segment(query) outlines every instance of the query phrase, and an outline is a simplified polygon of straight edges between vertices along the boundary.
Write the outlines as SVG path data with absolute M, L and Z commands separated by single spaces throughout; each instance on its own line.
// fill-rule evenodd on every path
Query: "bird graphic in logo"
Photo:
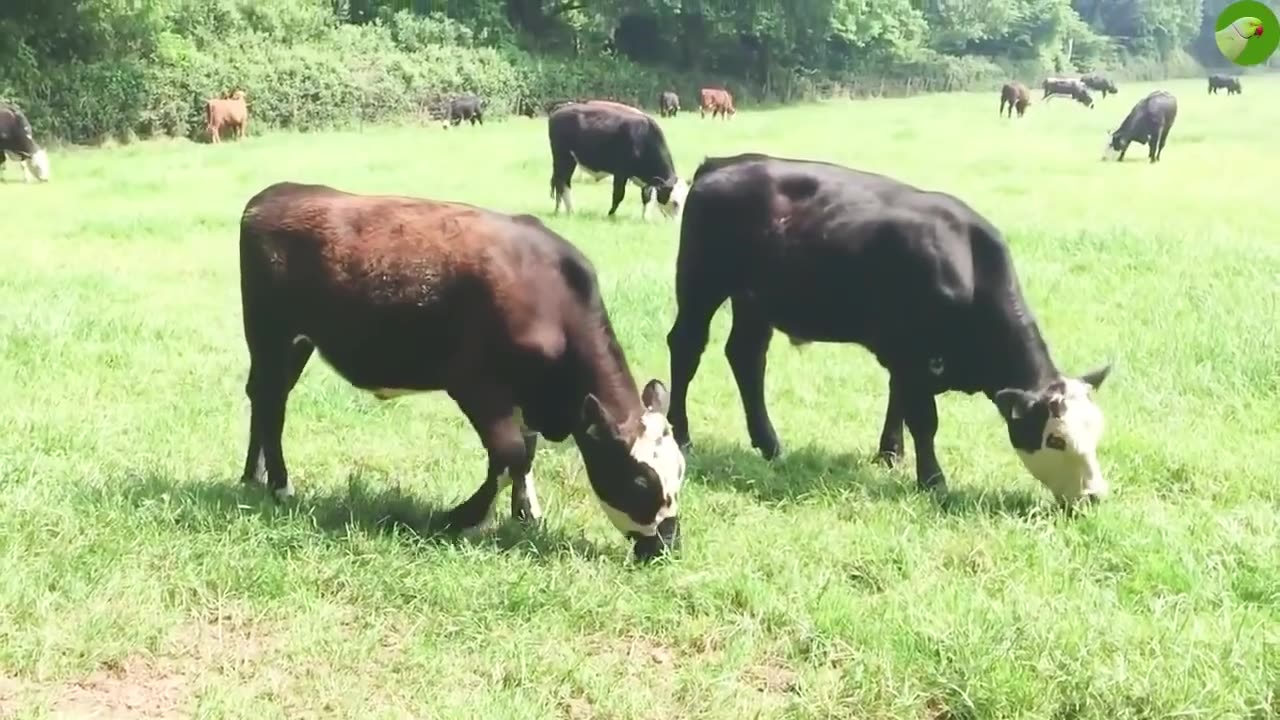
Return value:
M 1227 60 L 1235 62 L 1247 47 L 1250 40 L 1263 37 L 1264 32 L 1263 23 L 1257 17 L 1241 17 L 1215 33 L 1215 40 L 1219 49 Z

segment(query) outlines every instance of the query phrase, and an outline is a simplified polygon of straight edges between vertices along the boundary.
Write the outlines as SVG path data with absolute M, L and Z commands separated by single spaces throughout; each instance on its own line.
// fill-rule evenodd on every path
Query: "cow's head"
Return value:
M 1123 127 L 1106 133 L 1108 137 L 1102 156 L 1103 161 L 1115 160 L 1119 155 L 1128 145 L 1130 141 Z
M 51 170 L 48 155 L 42 147 L 32 154 L 28 163 L 35 177 L 42 182 L 48 182 L 51 178 Z
M 246 93 L 241 89 L 237 89 L 231 94 L 230 99 L 239 101 L 243 101 L 246 97 Z
M 1025 467 L 1061 502 L 1068 504 L 1084 498 L 1097 501 L 1108 493 L 1109 487 L 1103 475 L 1097 455 L 1105 424 L 1102 410 L 1092 401 L 1091 392 L 1101 386 L 1112 368 L 1107 365 L 1077 378 L 1062 376 L 1035 392 L 1013 388 L 1000 390 L 993 398 L 1006 423 L 1010 441 Z
M 679 545 L 678 498 L 686 470 L 685 460 L 666 417 L 669 395 L 664 385 L 656 379 L 648 382 L 641 395 L 645 411 L 638 417 L 616 419 L 595 395 L 587 395 L 582 409 L 585 432 L 577 436 L 589 480 L 604 512 L 613 525 L 633 541 L 635 557 L 640 560 L 652 559 Z
M 1076 100 L 1080 103 L 1091 109 L 1094 109 L 1094 101 L 1087 89 L 1081 86 L 1077 86 L 1073 94 Z
M 661 211 L 667 218 L 679 218 L 683 210 L 689 190 L 688 184 L 682 179 L 677 177 L 674 182 L 658 185 L 656 191 L 656 197 Z

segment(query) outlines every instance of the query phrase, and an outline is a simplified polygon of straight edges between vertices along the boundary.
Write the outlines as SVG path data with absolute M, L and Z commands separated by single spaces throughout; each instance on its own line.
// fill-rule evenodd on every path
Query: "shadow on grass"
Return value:
M 403 492 L 394 482 L 379 478 L 371 482 L 359 472 L 349 473 L 346 492 L 326 493 L 315 489 L 299 488 L 294 498 L 279 505 L 264 486 L 245 484 L 236 479 L 175 480 L 157 473 L 130 476 L 112 482 L 104 493 L 124 498 L 129 504 L 139 506 L 161 501 L 175 505 L 179 509 L 170 516 L 176 525 L 200 532 L 256 513 L 265 523 L 277 518 L 300 517 L 330 538 L 341 538 L 356 530 L 365 533 L 394 536 L 429 547 L 443 544 L 485 546 L 535 557 L 554 558 L 568 556 L 592 558 L 628 554 L 629 548 L 619 544 L 617 548 L 601 548 L 577 535 L 540 524 L 531 526 L 519 523 L 506 513 L 510 505 L 510 492 L 501 493 L 495 505 L 494 525 L 472 539 L 445 528 L 446 513 L 452 506 L 438 505 Z
M 1025 489 L 979 489 L 965 486 L 963 477 L 949 477 L 946 493 L 925 493 L 918 489 L 914 477 L 913 461 L 909 453 L 905 463 L 891 469 L 876 463 L 872 453 L 833 452 L 811 445 L 784 449 L 783 455 L 769 462 L 748 444 L 726 444 L 714 439 L 696 439 L 687 452 L 691 479 L 712 488 L 725 489 L 750 495 L 766 503 L 795 503 L 817 496 L 838 496 L 861 493 L 865 499 L 880 502 L 902 502 L 915 497 L 927 497 L 940 514 L 955 516 L 982 515 L 1024 518 L 1059 512 L 1056 505 Z M 1010 478 L 1014 482 L 1026 482 L 1028 478 Z

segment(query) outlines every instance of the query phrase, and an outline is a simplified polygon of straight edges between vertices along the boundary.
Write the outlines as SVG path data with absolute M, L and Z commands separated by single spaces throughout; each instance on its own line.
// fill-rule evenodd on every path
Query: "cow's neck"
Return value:
M 594 394 L 616 423 L 623 423 L 644 413 L 636 383 L 627 366 L 625 355 L 606 318 L 602 318 L 587 323 L 595 325 L 581 334 L 573 345 L 581 380 L 581 393 L 575 393 L 580 407 L 587 393 Z M 575 432 L 575 438 L 585 428 L 579 427 Z
M 994 342 L 990 346 L 993 351 L 990 366 L 992 370 L 983 392 L 991 399 L 1000 389 L 1015 388 L 1030 391 L 1039 390 L 1057 377 L 1058 372 L 1037 323 L 1017 292 L 1009 302 L 1001 304 Z

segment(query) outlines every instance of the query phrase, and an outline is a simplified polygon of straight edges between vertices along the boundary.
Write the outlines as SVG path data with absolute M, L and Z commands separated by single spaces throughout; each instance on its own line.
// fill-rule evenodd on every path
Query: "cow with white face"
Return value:
M 688 184 L 678 176 L 663 131 L 654 118 L 635 108 L 612 101 L 591 100 L 586 102 L 566 104 L 553 111 L 548 119 L 548 131 L 553 163 L 550 184 L 557 214 L 563 206 L 568 214 L 573 212 L 571 192 L 572 178 L 578 166 L 596 180 L 611 174 L 613 178 L 613 193 L 609 216 L 613 217 L 624 198 L 628 183 L 640 187 L 642 202 L 642 219 L 648 220 L 655 199 L 662 214 L 669 218 L 679 218 L 688 192 Z
M 30 182 L 33 174 L 36 179 L 44 183 L 52 179 L 47 152 L 35 142 L 32 127 L 25 115 L 18 107 L 10 104 L 0 103 L 0 179 L 3 179 L 5 156 L 8 155 L 19 161 L 22 168 L 25 182 Z
M 888 372 L 888 397 L 879 447 L 880 461 L 893 465 L 904 456 L 904 424 L 914 439 L 916 482 L 923 489 L 945 489 L 945 477 L 935 449 L 938 415 L 935 396 L 951 391 L 985 394 L 1005 419 L 1009 440 L 1028 470 L 1062 502 L 1101 497 L 1108 489 L 1096 455 L 1104 427 L 1102 414 L 1089 395 L 1110 373 L 1110 365 L 1076 378 L 1060 372 L 1023 295 L 1007 242 L 992 223 L 954 195 L 919 188 L 889 177 L 825 162 L 744 153 L 736 156 L 706 159 L 696 171 L 682 220 L 676 271 L 676 318 L 668 334 L 671 380 L 670 420 L 680 445 L 691 445 L 687 405 L 690 386 L 708 339 L 712 316 L 725 301 L 731 302 L 733 321 L 724 350 L 741 396 L 750 442 L 767 460 L 781 455 L 782 447 L 767 410 L 764 388 L 767 353 L 775 329 L 798 345 L 811 342 L 857 343 L 870 351 Z
M 1007 388 L 996 393 L 994 400 L 1007 425 L 1010 442 L 1027 470 L 1035 477 L 1062 503 L 1071 504 L 1081 499 L 1096 501 L 1108 495 L 1109 486 L 1102 472 L 1097 454 L 1105 425 L 1103 413 L 1091 398 L 1091 391 L 1100 387 L 1111 370 L 1109 365 L 1079 378 L 1060 377 L 1038 392 Z

